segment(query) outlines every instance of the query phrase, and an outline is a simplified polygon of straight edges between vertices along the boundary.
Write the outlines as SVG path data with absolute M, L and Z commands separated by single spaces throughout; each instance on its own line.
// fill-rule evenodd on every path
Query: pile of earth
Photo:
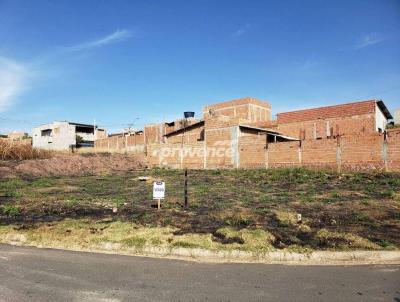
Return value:
M 39 159 L 16 161 L 0 161 L 0 178 L 6 178 L 20 176 L 31 176 L 35 177 L 52 176 L 74 176 L 91 175 L 116 174 L 125 173 L 134 170 L 143 169 L 147 167 L 146 163 L 143 156 L 135 156 L 127 154 L 113 154 L 107 153 L 87 154 L 58 154 L 50 158 L 44 159 Z

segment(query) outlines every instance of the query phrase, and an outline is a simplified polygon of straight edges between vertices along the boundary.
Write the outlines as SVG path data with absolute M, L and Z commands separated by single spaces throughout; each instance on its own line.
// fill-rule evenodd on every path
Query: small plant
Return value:
M 146 239 L 144 238 L 134 236 L 125 239 L 121 241 L 122 244 L 129 247 L 143 248 L 144 247 L 146 243 Z
M 228 218 L 224 220 L 225 225 L 232 226 L 240 227 L 243 226 L 247 226 L 251 224 L 252 222 L 251 218 L 247 217 L 240 213 L 228 217 Z
M 21 211 L 20 208 L 13 205 L 7 205 L 3 207 L 2 211 L 5 215 L 10 216 L 16 216 L 20 215 Z
M 174 247 L 191 248 L 195 248 L 200 247 L 197 244 L 185 241 L 178 241 L 176 242 L 175 242 L 171 245 Z
M 5 193 L 4 196 L 6 197 L 17 198 L 21 196 L 21 195 L 22 194 L 17 191 L 9 191 Z

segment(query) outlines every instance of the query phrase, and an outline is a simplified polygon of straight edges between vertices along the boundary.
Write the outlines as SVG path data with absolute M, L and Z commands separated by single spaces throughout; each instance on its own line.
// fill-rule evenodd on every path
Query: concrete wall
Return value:
M 68 150 L 71 146 L 76 144 L 76 139 L 75 126 L 71 125 L 67 122 L 56 122 L 44 125 L 34 128 L 32 132 L 33 147 L 45 149 L 58 150 Z M 50 136 L 43 136 L 42 133 L 43 130 L 51 130 Z
M 394 121 L 395 125 L 400 125 L 400 108 L 396 110 L 394 116 Z
M 81 132 L 76 130 L 78 126 L 75 125 L 66 121 L 62 121 L 60 122 L 55 122 L 48 124 L 42 125 L 33 129 L 32 134 L 32 141 L 33 147 L 45 149 L 56 150 L 68 150 L 72 146 L 76 146 L 76 136 L 79 135 L 85 141 L 90 142 L 94 142 L 95 138 L 94 133 Z M 51 131 L 50 135 L 44 135 L 43 131 L 47 130 Z
M 379 107 L 376 104 L 375 109 L 375 131 L 382 132 L 384 132 L 386 128 L 388 121 L 387 119 Z

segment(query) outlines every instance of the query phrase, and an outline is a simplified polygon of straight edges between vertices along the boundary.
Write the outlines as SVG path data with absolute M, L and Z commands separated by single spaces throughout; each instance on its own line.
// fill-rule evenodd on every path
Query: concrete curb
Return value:
M 107 243 L 97 246 L 84 248 L 75 246 L 75 247 L 27 244 L 15 242 L 2 242 L 7 244 L 23 246 L 31 246 L 39 248 L 47 248 L 69 250 L 73 251 L 88 252 L 123 255 L 145 257 L 162 258 L 200 262 L 219 263 L 254 263 L 273 264 L 296 265 L 367 265 L 400 264 L 400 250 L 390 251 L 342 251 L 338 252 L 330 251 L 317 251 L 305 254 L 299 253 L 280 251 L 274 251 L 261 254 L 257 254 L 237 250 L 227 251 L 217 251 L 201 249 L 178 248 L 145 247 L 140 249 L 136 248 L 126 248 L 117 243 Z

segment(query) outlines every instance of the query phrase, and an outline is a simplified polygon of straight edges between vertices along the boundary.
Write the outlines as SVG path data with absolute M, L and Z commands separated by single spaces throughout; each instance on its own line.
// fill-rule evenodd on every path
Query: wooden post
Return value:
M 186 168 L 185 170 L 185 174 L 184 172 L 185 177 L 184 182 L 184 203 L 185 209 L 188 205 L 188 192 L 187 188 L 188 184 L 188 172 Z
M 159 211 L 160 209 L 160 199 L 157 199 L 157 207 Z

